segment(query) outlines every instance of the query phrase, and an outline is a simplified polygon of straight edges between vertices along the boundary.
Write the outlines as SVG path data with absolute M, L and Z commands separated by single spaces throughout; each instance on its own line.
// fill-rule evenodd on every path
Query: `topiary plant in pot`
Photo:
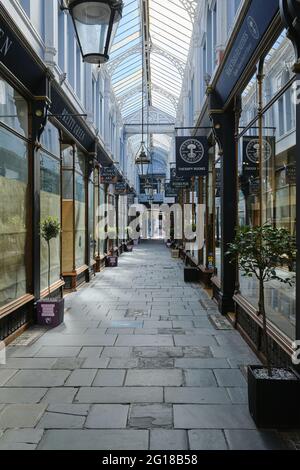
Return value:
M 39 324 L 54 327 L 62 323 L 64 318 L 64 298 L 54 299 L 50 299 L 51 269 L 51 240 L 56 239 L 60 234 L 61 230 L 61 226 L 57 218 L 49 216 L 41 221 L 40 228 L 40 234 L 47 244 L 48 252 L 48 299 L 43 299 L 37 302 L 37 316 Z
M 267 318 L 265 306 L 265 284 L 273 280 L 290 285 L 294 284 L 294 274 L 282 277 L 278 274 L 278 266 L 291 266 L 296 255 L 295 240 L 286 229 L 273 227 L 267 224 L 261 227 L 251 227 L 245 226 L 238 229 L 233 243 L 229 244 L 227 255 L 237 262 L 243 276 L 257 279 L 259 288 L 258 316 L 261 320 L 262 339 L 264 347 L 265 365 L 261 366 L 248 366 L 248 388 L 249 410 L 258 427 L 300 427 L 300 410 L 298 404 L 300 393 L 300 381 L 297 372 L 290 368 L 277 367 L 271 363 L 271 358 L 267 324 Z

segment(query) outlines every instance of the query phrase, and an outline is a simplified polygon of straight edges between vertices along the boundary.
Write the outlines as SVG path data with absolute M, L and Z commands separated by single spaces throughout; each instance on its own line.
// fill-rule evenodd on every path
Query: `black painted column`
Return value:
M 216 140 L 217 140 L 220 151 L 221 175 L 221 238 L 220 242 L 221 254 L 221 291 L 219 297 L 219 310 L 224 315 L 231 311 L 234 311 L 234 306 L 233 297 L 235 292 L 237 271 L 236 263 L 232 263 L 230 259 L 226 254 L 228 248 L 228 244 L 234 240 L 237 221 L 237 175 L 235 133 L 236 121 L 234 106 L 230 107 L 226 110 L 222 110 L 222 105 L 212 90 L 208 90 L 209 94 L 209 113 L 212 123 Z

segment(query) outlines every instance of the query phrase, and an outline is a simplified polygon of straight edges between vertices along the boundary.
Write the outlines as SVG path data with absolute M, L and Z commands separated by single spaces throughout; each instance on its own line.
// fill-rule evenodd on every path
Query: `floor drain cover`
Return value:
M 29 346 L 31 345 L 44 334 L 47 330 L 46 328 L 40 327 L 32 327 L 24 332 L 11 343 L 10 342 L 10 346 Z
M 218 330 L 233 330 L 233 328 L 231 324 L 228 319 L 223 316 L 219 314 L 215 314 L 217 315 L 209 315 L 209 318 L 214 327 Z

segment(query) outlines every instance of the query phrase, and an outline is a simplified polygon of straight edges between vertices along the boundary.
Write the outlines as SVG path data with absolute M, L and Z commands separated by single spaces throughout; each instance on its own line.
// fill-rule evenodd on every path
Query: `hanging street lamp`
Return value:
M 72 18 L 76 34 L 84 62 L 101 65 L 109 60 L 109 53 L 118 24 L 122 17 L 123 5 L 123 0 L 65 0 L 66 7 L 62 0 L 62 9 L 68 9 Z

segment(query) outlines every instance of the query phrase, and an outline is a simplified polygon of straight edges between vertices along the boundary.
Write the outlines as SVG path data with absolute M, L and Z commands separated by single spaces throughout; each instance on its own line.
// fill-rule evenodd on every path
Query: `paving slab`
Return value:
M 188 445 L 187 432 L 182 430 L 177 430 L 155 429 L 151 429 L 150 434 L 150 450 L 162 450 L 162 446 L 164 450 L 188 450 Z
M 70 374 L 70 371 L 64 370 L 22 370 L 16 373 L 13 378 L 8 381 L 5 385 L 9 387 L 58 387 L 64 385 L 67 378 Z
M 131 403 L 154 403 L 163 402 L 163 387 L 147 387 L 83 387 L 79 389 L 79 391 L 74 400 L 75 402 L 86 403 L 118 403 L 122 404 Z
M 17 370 L 11 369 L 0 369 L 0 387 L 6 384 L 9 380 L 10 379 L 17 373 Z
M 54 430 L 46 431 L 42 440 L 38 447 L 39 450 L 125 450 L 132 450 L 133 445 L 135 450 L 148 450 L 149 435 L 149 431 L 145 430 L 96 430 Z
M 112 405 L 106 404 L 101 404 L 92 406 L 87 418 L 85 426 L 86 428 L 99 429 L 119 429 L 126 428 L 127 422 L 127 418 L 129 409 L 129 405 L 120 405 L 116 404 Z
M 224 388 L 216 387 L 165 387 L 165 402 L 169 403 L 196 404 L 227 404 L 231 403 L 229 396 L 227 392 Z
M 82 429 L 84 425 L 86 418 L 81 416 L 68 414 L 59 413 L 53 412 L 46 412 L 38 423 L 37 427 L 41 429 Z
M 42 404 L 9 404 L 1 411 L 0 416 L 0 429 L 13 428 L 34 428 L 38 422 L 45 411 L 46 405 Z
M 134 428 L 149 429 L 158 427 L 159 428 L 171 428 L 173 424 L 173 410 L 171 405 L 167 404 L 156 404 L 148 405 L 133 405 L 130 410 L 128 421 L 128 426 Z
M 61 404 L 66 403 L 72 403 L 77 392 L 78 392 L 78 388 L 65 387 L 61 388 L 62 387 L 57 387 L 55 388 L 50 388 L 45 395 L 42 401 L 42 402 L 49 403 L 57 404 L 57 403 Z
M 243 375 L 239 369 L 227 369 L 229 370 L 224 369 L 218 370 L 220 369 L 214 369 L 214 373 L 217 380 L 219 386 L 224 387 L 246 387 L 247 383 Z
M 224 432 L 220 430 L 201 430 L 195 429 L 197 430 L 192 430 L 188 431 L 189 442 L 190 446 L 190 450 L 215 451 L 228 450 L 228 448 L 225 437 Z
M 116 369 L 112 370 L 106 369 L 108 370 L 102 370 L 98 371 L 93 382 L 93 386 L 117 386 L 119 387 L 123 385 L 125 377 L 126 371 L 127 370 L 122 370 Z
M 116 342 L 116 346 L 170 346 L 174 345 L 173 341 L 173 337 L 170 335 L 161 335 L 157 336 L 151 335 L 138 335 L 123 335 L 118 337 Z
M 32 387 L 24 388 L 18 388 L 6 387 L 4 388 L 0 388 L 0 404 L 4 403 L 5 404 L 30 404 L 39 403 L 42 398 L 46 395 L 48 388 L 30 388 Z
M 182 371 L 178 370 L 174 370 L 164 369 L 165 370 L 155 369 L 141 370 L 135 369 L 137 370 L 128 370 L 125 383 L 126 386 L 181 386 L 183 383 L 183 378 Z
M 283 442 L 275 431 L 268 431 L 246 430 L 225 430 L 225 434 L 230 450 L 255 450 L 259 451 L 268 450 L 283 450 L 285 447 Z
M 241 405 L 174 405 L 174 427 L 182 429 L 204 428 L 207 429 L 255 429 L 254 423 L 249 413 L 247 406 Z

